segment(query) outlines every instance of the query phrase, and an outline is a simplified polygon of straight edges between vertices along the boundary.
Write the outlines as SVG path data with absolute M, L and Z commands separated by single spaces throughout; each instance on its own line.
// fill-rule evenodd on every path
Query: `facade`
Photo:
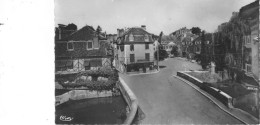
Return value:
M 169 56 L 171 53 L 171 51 L 174 45 L 175 46 L 177 45 L 172 41 L 162 41 L 161 44 L 163 49 L 167 51 L 165 52 L 167 52 Z
M 147 32 L 144 26 L 142 27 L 136 27 L 130 28 L 126 30 L 120 29 L 118 29 L 118 37 L 116 43 L 114 43 L 114 64 L 117 70 L 121 72 L 127 72 L 143 70 L 144 72 L 148 70 L 152 70 L 154 67 L 154 55 L 155 49 L 154 44 L 154 40 L 151 34 Z
M 171 37 L 175 37 L 176 38 L 174 42 L 178 48 L 178 52 L 180 56 L 187 57 L 185 56 L 189 55 L 188 50 L 189 46 L 191 45 L 193 40 L 199 36 L 197 36 L 191 33 L 191 30 L 186 28 L 187 27 L 182 27 L 184 28 L 181 28 L 170 34 Z
M 88 70 L 95 70 L 101 68 L 99 67 L 111 66 L 111 61 L 112 55 L 110 46 L 106 39 L 101 37 L 97 37 L 93 28 L 89 26 L 86 26 L 81 29 L 71 34 L 65 38 L 59 40 L 55 40 L 55 73 L 58 74 L 65 74 L 76 73 Z
M 202 40 L 200 35 L 199 37 L 197 37 L 188 44 L 186 45 L 187 47 L 187 51 L 188 55 L 187 55 L 189 59 L 193 59 L 197 58 L 201 53 L 202 55 L 201 50 L 202 49 L 201 46 Z M 206 33 L 205 35 L 205 39 L 204 43 L 205 47 L 205 52 L 204 55 L 205 53 L 207 57 L 210 61 L 210 59 L 212 55 L 212 42 L 213 44 L 212 39 L 212 34 L 210 33 Z
M 249 4 L 241 8 L 239 12 L 239 15 L 245 22 L 250 28 L 250 33 L 244 35 L 243 38 L 244 43 L 243 47 L 244 53 L 244 64 L 243 68 L 247 75 L 251 75 L 256 79 L 258 80 L 260 78 L 259 73 L 260 68 L 259 66 L 260 62 L 259 57 L 259 38 L 257 41 L 257 39 L 259 36 L 259 0 L 256 0 L 256 1 Z

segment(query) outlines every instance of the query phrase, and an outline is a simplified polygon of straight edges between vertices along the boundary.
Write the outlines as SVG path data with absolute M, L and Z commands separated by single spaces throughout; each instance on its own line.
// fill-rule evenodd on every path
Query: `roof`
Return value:
M 95 30 L 90 26 L 87 25 L 85 26 L 79 30 L 78 30 L 70 35 L 63 40 L 68 40 L 79 41 L 83 40 L 85 41 L 93 39 L 95 36 Z
M 175 43 L 171 41 L 168 45 L 177 45 Z
M 123 33 L 122 37 L 126 35 L 130 35 L 132 33 L 134 35 L 146 35 L 144 34 L 153 35 L 140 27 L 134 27 L 129 29 L 124 33 Z
M 249 4 L 244 6 L 240 9 L 239 14 L 241 17 L 246 19 L 248 18 L 252 18 L 256 17 L 259 12 L 259 0 L 257 0 Z
M 134 35 L 134 41 L 132 42 L 144 42 L 144 35 L 147 35 L 145 34 L 149 35 L 149 42 L 153 42 L 153 37 L 152 39 L 153 34 L 150 33 L 140 27 L 135 27 L 131 28 L 126 31 L 119 37 L 117 38 L 120 39 L 122 43 L 127 42 L 129 42 L 129 39 L 128 39 L 124 39 L 126 38 L 125 36 L 127 35 L 127 38 L 129 38 L 130 33 L 131 34 Z
M 55 43 L 55 57 L 59 59 L 60 58 L 86 58 L 103 57 L 107 57 L 106 52 L 106 48 L 110 48 L 110 46 L 108 42 L 104 41 L 99 41 L 100 45 L 99 44 L 99 49 L 87 50 L 86 47 L 87 42 L 73 42 L 74 44 L 74 50 L 72 51 L 67 51 L 67 45 L 68 41 L 66 42 L 59 42 Z

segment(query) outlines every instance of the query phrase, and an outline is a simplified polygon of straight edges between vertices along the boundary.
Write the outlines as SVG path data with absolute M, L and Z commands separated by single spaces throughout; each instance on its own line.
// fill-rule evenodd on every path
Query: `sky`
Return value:
M 237 11 L 243 6 L 244 6 L 256 0 L 55 0 L 55 27 L 58 24 L 65 24 L 74 23 L 80 28 L 86 25 L 90 25 L 96 28 L 99 24 L 102 28 L 102 29 L 108 33 L 116 33 L 118 28 L 124 28 L 145 25 L 148 32 L 158 34 L 159 34 L 162 30 L 164 34 L 169 34 L 177 30 L 182 27 L 192 28 L 193 27 L 199 27 L 207 32 L 214 32 L 221 23 L 226 22 L 231 18 L 232 12 Z

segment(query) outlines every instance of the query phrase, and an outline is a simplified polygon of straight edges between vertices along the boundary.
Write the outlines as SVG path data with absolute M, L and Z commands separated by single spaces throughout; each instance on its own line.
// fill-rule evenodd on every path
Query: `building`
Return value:
M 154 44 L 154 40 L 151 33 L 147 32 L 145 26 L 141 26 L 143 27 L 136 27 L 125 29 L 118 29 L 118 37 L 116 43 L 114 43 L 114 60 L 115 60 L 114 64 L 117 70 L 121 72 L 127 72 L 143 70 L 145 72 L 148 70 L 152 70 L 154 67 L 154 60 L 155 62 L 154 55 L 155 49 Z
M 72 28 L 68 28 L 67 29 L 68 25 L 60 24 L 57 25 L 59 26 L 55 28 L 55 40 L 59 40 L 63 39 L 67 37 L 78 29 L 75 28 L 73 30 Z
M 186 28 L 187 27 L 182 27 L 184 28 L 181 28 L 170 34 L 171 37 L 175 37 L 176 38 L 174 42 L 178 48 L 178 52 L 180 56 L 186 57 L 189 53 L 188 52 L 188 48 L 191 44 L 191 40 L 192 42 L 195 38 L 199 37 L 197 36 L 193 34 L 192 34 L 191 30 Z
M 76 73 L 88 70 L 95 70 L 101 67 L 110 66 L 111 66 L 112 51 L 111 53 L 112 49 L 106 39 L 101 35 L 98 37 L 94 29 L 90 26 L 84 26 L 84 27 L 71 34 L 64 38 L 59 40 L 55 40 L 55 73 L 58 74 L 65 74 Z
M 249 33 L 244 35 L 243 38 L 244 43 L 243 47 L 244 53 L 244 61 L 243 65 L 244 70 L 246 73 L 246 75 L 253 76 L 257 81 L 260 77 L 259 75 L 260 65 L 259 67 L 260 61 L 259 54 L 260 52 L 259 39 L 257 41 L 257 39 L 259 36 L 259 12 L 259 0 L 255 0 L 257 1 L 251 3 L 247 5 L 242 7 L 239 12 L 239 15 L 244 22 L 250 27 L 250 31 Z
M 190 43 L 186 44 L 187 52 L 188 55 L 187 55 L 189 59 L 197 59 L 198 56 L 200 56 L 201 52 L 202 37 L 200 35 L 199 37 L 195 37 L 195 39 L 193 39 Z M 207 33 L 204 35 L 205 39 L 204 43 L 205 47 L 205 52 L 206 56 L 205 57 L 209 60 L 211 60 L 212 52 L 212 35 L 211 33 Z

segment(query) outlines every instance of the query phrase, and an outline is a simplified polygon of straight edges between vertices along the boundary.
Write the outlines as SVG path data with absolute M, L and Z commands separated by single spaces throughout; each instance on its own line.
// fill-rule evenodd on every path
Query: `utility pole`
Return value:
M 157 50 L 157 69 L 159 72 L 159 43 L 158 41 Z

